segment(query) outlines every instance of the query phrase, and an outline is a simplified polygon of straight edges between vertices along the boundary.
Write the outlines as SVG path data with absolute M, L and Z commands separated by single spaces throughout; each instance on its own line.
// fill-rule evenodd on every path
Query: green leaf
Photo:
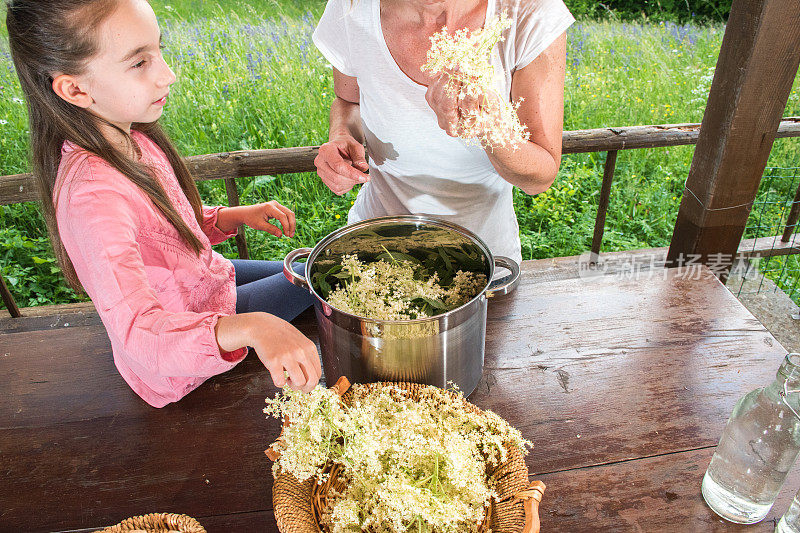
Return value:
M 323 299 L 327 299 L 328 295 L 332 292 L 332 288 L 331 287 L 324 278 L 323 278 L 319 280 L 319 285 L 320 291 L 322 294 Z
M 336 264 L 331 267 L 326 273 L 325 271 L 324 277 L 328 277 L 329 276 L 334 275 L 339 272 L 342 271 L 343 267 L 341 264 Z
M 376 260 L 382 260 L 392 262 L 396 262 L 405 261 L 410 262 L 414 264 L 421 264 L 420 260 L 410 255 L 399 252 L 390 252 L 387 250 L 386 252 L 379 254 L 376 258 Z
M 428 305 L 435 309 L 443 310 L 447 310 L 446 304 L 440 300 L 436 299 L 433 299 L 425 297 L 419 297 L 413 301 L 422 300 Z
M 442 247 L 438 247 L 438 253 L 439 255 L 444 261 L 447 269 L 452 272 L 453 271 L 453 267 L 449 257 L 448 256 L 446 251 Z

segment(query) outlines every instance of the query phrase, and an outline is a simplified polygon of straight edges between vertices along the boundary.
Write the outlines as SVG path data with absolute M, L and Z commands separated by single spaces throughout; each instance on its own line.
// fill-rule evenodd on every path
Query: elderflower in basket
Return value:
M 532 444 L 494 412 L 482 411 L 466 401 L 459 392 L 425 385 L 402 383 L 377 383 L 353 386 L 340 398 L 349 385 L 343 377 L 332 390 L 319 387 L 307 394 L 285 389 L 282 395 L 267 400 L 266 414 L 285 420 L 283 432 L 267 453 L 273 460 L 275 513 L 282 531 L 381 532 L 456 532 L 521 531 L 526 517 L 519 499 L 541 497 L 543 486 L 527 491 L 527 472 L 522 457 Z M 288 495 L 307 494 L 309 502 L 285 500 Z M 313 508 L 312 517 L 297 514 L 304 507 Z M 315 525 L 305 529 L 297 525 L 306 521 Z M 506 529 L 503 520 L 520 527 Z
M 494 69 L 490 62 L 490 54 L 497 42 L 504 39 L 502 34 L 512 23 L 504 13 L 498 18 L 486 24 L 484 28 L 477 30 L 462 29 L 450 34 L 446 27 L 431 37 L 431 47 L 427 54 L 427 60 L 421 69 L 432 74 L 448 74 L 448 82 L 445 88 L 449 95 L 461 101 L 468 97 L 477 100 L 477 109 L 468 110 L 461 115 L 457 129 L 458 136 L 488 148 L 511 146 L 515 148 L 530 137 L 526 126 L 520 123 L 517 110 L 522 100 L 513 103 L 499 97 L 495 92 L 493 83 Z

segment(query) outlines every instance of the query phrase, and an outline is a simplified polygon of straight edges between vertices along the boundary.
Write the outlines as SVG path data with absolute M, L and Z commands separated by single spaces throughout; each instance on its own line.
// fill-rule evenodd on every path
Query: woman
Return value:
M 574 20 L 561 0 L 330 0 L 314 34 L 314 42 L 333 67 L 336 98 L 331 107 L 329 141 L 321 147 L 315 162 L 319 176 L 335 194 L 343 194 L 357 184 L 365 182 L 347 219 L 351 223 L 377 216 L 412 213 L 431 215 L 463 225 L 484 239 L 494 255 L 503 255 L 521 261 L 519 232 L 512 200 L 513 185 L 532 195 L 543 192 L 553 183 L 560 164 L 565 64 L 566 29 Z M 503 12 L 512 23 L 492 51 L 491 62 L 495 70 L 495 93 L 486 97 L 522 100 L 517 113 L 530 132 L 530 139 L 515 146 L 484 148 L 455 137 L 459 118 L 472 103 L 458 99 L 444 90 L 448 80 L 446 73 L 433 77 L 422 70 L 432 35 L 446 26 L 450 32 L 463 28 L 478 29 L 496 19 Z M 365 161 L 364 141 L 371 161 Z

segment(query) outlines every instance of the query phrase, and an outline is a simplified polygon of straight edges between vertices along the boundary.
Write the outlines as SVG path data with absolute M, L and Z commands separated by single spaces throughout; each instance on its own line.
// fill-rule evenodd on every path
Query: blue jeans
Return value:
M 233 259 L 232 262 L 234 266 L 237 291 L 236 313 L 243 313 L 257 311 L 266 312 L 277 316 L 289 322 L 313 304 L 313 298 L 309 291 L 294 285 L 286 279 L 283 273 L 283 261 L 266 261 Z M 294 263 L 294 270 L 299 273 L 304 273 L 305 263 Z

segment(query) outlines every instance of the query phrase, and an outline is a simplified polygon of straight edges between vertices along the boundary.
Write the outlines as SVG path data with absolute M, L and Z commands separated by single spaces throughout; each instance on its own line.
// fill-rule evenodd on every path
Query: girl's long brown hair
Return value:
M 62 144 L 67 140 L 100 157 L 144 191 L 192 249 L 199 254 L 203 245 L 179 214 L 151 169 L 117 150 L 100 131 L 100 119 L 86 110 L 64 101 L 52 89 L 54 74 L 78 75 L 83 72 L 87 61 L 98 52 L 97 28 L 116 8 L 117 0 L 11 0 L 7 5 L 7 24 L 11 54 L 28 106 L 33 171 L 38 185 L 42 209 L 55 253 L 67 281 L 74 289 L 83 290 L 60 238 L 56 221 L 54 199 L 56 177 L 61 159 Z M 202 204 L 195 182 L 185 163 L 158 123 L 133 124 L 132 128 L 143 132 L 161 148 L 172 167 L 183 191 L 191 204 L 198 222 L 202 222 Z

